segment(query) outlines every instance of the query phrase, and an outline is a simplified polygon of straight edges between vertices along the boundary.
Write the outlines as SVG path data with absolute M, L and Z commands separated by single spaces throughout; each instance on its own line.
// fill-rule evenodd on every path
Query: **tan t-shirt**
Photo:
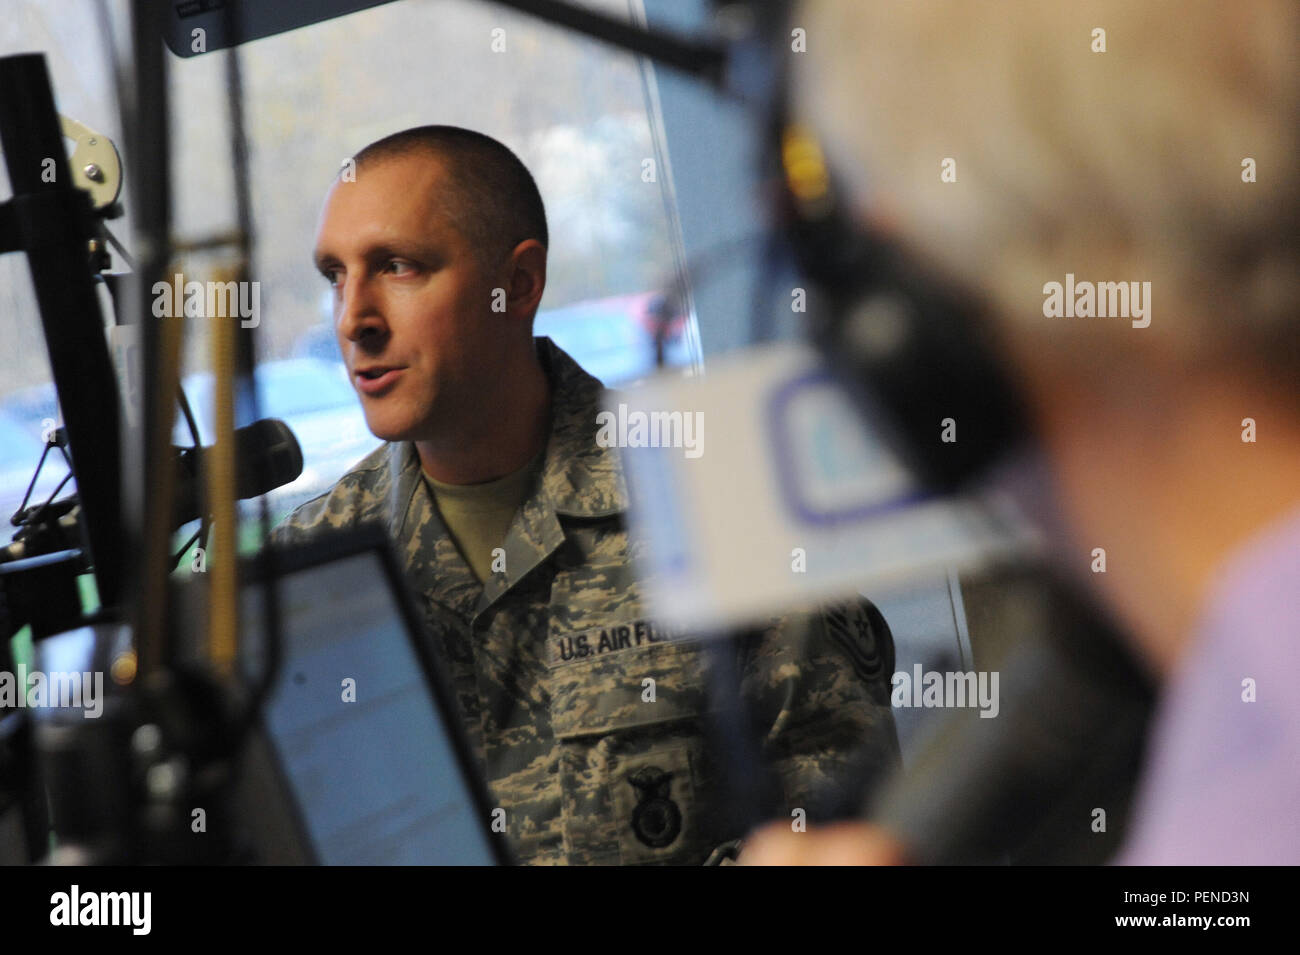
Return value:
M 423 477 L 444 522 L 459 551 L 480 582 L 486 581 L 492 572 L 492 550 L 501 546 L 517 510 L 527 496 L 534 476 L 542 460 L 541 451 L 529 463 L 517 471 L 490 482 L 468 485 L 445 484 L 434 479 L 425 471 Z

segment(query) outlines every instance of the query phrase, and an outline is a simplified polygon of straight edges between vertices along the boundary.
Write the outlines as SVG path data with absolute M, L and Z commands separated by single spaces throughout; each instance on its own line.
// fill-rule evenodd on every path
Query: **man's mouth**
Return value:
M 384 366 L 374 366 L 358 370 L 353 374 L 358 390 L 367 395 L 374 395 L 384 392 L 394 384 L 404 369 L 398 367 Z

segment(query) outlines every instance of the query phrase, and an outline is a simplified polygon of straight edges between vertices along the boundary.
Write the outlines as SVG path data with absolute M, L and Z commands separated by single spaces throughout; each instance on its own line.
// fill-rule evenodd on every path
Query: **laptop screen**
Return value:
M 415 650 L 390 577 L 377 551 L 369 550 L 283 575 L 278 592 L 282 619 L 282 660 L 278 679 L 263 710 L 263 722 L 317 858 L 322 864 L 495 864 L 488 823 L 460 764 L 452 734 L 434 697 L 434 689 Z M 244 587 L 244 633 L 261 633 L 261 587 Z

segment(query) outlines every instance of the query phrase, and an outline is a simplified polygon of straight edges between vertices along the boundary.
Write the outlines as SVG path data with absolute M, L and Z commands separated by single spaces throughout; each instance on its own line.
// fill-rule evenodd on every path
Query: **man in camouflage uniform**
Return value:
M 425 613 L 429 633 L 451 681 L 467 733 L 518 859 L 528 863 L 702 863 L 719 845 L 745 835 L 724 797 L 725 780 L 709 732 L 708 656 L 702 644 L 666 634 L 646 616 L 623 517 L 628 501 L 616 451 L 596 442 L 602 386 L 548 339 L 538 338 L 532 348 L 549 396 L 542 452 L 516 455 L 534 461 L 525 493 L 485 576 L 476 575 L 436 504 L 419 439 L 399 441 L 393 415 L 359 384 L 371 429 L 390 440 L 349 471 L 330 492 L 301 506 L 274 532 L 277 544 L 297 544 L 319 530 L 378 522 L 388 529 Z M 889 704 L 894 647 L 882 619 L 865 603 L 776 621 L 739 648 L 736 669 L 750 720 L 761 729 L 763 754 L 779 779 L 784 819 L 799 809 L 814 817 L 827 791 L 860 793 L 862 784 L 895 768 L 899 752 Z M 409 286 L 385 265 L 379 274 L 399 290 L 371 308 L 384 337 L 367 337 L 355 328 L 356 289 L 340 292 L 340 341 L 352 371 L 361 345 L 385 356 L 402 333 L 400 321 L 380 316 L 386 304 L 400 310 Z M 347 272 L 350 252 L 322 260 L 332 284 L 363 281 Z M 352 272 L 361 271 L 369 253 L 356 254 Z

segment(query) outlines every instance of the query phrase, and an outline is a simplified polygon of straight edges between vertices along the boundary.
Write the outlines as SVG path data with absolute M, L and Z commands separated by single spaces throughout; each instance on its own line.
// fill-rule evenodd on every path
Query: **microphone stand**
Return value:
M 81 540 L 63 551 L 31 553 L 66 537 L 53 508 L 38 509 L 42 524 L 28 528 L 18 548 L 24 556 L 0 562 L 0 661 L 13 673 L 9 637 L 30 623 L 37 671 L 74 661 L 84 674 L 111 678 L 97 714 L 83 706 L 15 708 L 0 715 L 0 807 L 19 805 L 24 829 L 22 847 L 0 846 L 3 860 L 104 863 L 226 862 L 238 857 L 231 806 L 239 750 L 274 677 L 278 654 L 278 619 L 272 582 L 267 584 L 267 666 L 250 689 L 236 670 L 237 558 L 234 520 L 225 524 L 223 585 L 210 601 L 210 621 L 223 621 L 228 638 L 218 652 L 202 644 L 209 633 L 180 626 L 170 547 L 175 478 L 170 435 L 178 374 L 180 322 L 149 320 L 146 294 L 170 260 L 167 83 L 161 33 L 163 7 L 151 0 L 134 0 L 132 7 L 135 65 L 133 94 L 122 101 L 131 149 L 139 266 L 125 282 L 125 318 L 141 332 L 142 426 L 119 429 L 119 392 L 108 352 L 90 266 L 104 260 L 103 243 L 86 243 L 95 230 L 88 199 L 70 176 L 44 58 L 38 54 L 0 58 L 0 134 L 15 197 L 0 206 L 0 252 L 27 252 L 77 479 Z M 236 139 L 241 226 L 250 221 L 242 127 Z M 84 614 L 77 577 L 92 568 L 101 605 L 97 614 Z M 234 439 L 227 433 L 217 469 L 225 472 L 219 488 L 234 488 Z M 251 391 L 251 349 L 245 339 L 235 354 Z M 249 241 L 247 231 L 240 234 L 240 278 L 247 278 Z M 191 825 L 191 807 L 206 807 L 206 826 Z M 238 95 L 238 70 L 232 67 L 231 96 Z M 263 500 L 262 525 L 269 529 L 269 513 Z M 53 179 L 41 179 L 52 163 Z

